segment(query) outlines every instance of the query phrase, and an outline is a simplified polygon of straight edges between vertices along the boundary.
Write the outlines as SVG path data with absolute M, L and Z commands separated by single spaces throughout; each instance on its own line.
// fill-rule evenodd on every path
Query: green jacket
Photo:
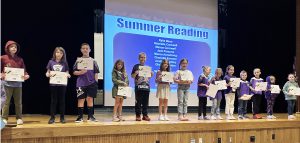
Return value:
M 285 100 L 296 100 L 296 96 L 294 95 L 289 94 L 289 88 L 293 86 L 295 87 L 299 87 L 298 83 L 297 82 L 293 82 L 287 81 L 284 86 L 282 92 L 283 90 L 283 92 L 285 95 Z
M 128 75 L 125 73 L 124 75 L 122 72 L 115 70 L 113 70 L 112 75 L 113 88 L 112 89 L 112 97 L 115 98 L 113 97 L 117 96 L 118 88 L 118 86 L 124 86 L 125 82 L 126 83 L 128 87 L 129 85 Z

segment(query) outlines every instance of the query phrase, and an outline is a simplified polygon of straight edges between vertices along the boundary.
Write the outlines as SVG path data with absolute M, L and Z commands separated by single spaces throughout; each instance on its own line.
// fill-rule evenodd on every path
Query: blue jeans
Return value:
M 247 102 L 249 101 L 245 100 L 238 100 L 238 115 L 240 115 L 244 116 L 247 112 Z
M 220 106 L 221 100 L 219 100 L 215 98 L 215 99 L 210 100 L 212 101 L 211 114 L 215 116 L 218 115 L 220 115 Z
M 288 105 L 287 109 L 288 111 L 288 115 L 293 115 L 294 111 L 295 103 L 296 100 L 287 100 Z
M 178 102 L 178 113 L 181 114 L 187 114 L 187 104 L 189 92 L 189 89 L 182 89 L 178 88 L 177 90 Z

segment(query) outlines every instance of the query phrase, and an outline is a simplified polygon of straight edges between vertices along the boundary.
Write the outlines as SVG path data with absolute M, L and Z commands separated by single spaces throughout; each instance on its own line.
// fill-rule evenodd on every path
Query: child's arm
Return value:
M 157 70 L 155 82 L 158 83 L 162 81 L 162 75 L 160 69 L 158 72 Z
M 292 95 L 290 94 L 289 93 L 289 87 L 288 83 L 285 83 L 285 84 L 282 90 L 285 95 L 290 96 Z
M 112 80 L 114 84 L 118 85 L 122 85 L 127 86 L 127 85 L 124 81 L 120 80 L 117 79 L 117 75 L 113 70 L 112 76 Z
M 22 68 L 23 68 L 25 72 L 24 74 L 24 78 L 23 76 L 24 80 L 26 80 L 30 78 L 30 77 L 28 73 L 27 72 L 25 64 L 22 58 L 21 60 L 21 64 L 22 62 L 21 67 Z

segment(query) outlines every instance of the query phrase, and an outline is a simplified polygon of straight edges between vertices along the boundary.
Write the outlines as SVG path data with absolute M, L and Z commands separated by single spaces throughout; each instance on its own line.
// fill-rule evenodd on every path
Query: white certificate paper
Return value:
M 65 72 L 54 71 L 50 71 L 50 76 L 51 74 L 50 78 L 49 83 L 52 84 L 67 85 L 68 80 L 67 73 Z
M 280 85 L 271 85 L 271 93 L 279 94 L 281 90 L 279 86 Z
M 139 66 L 139 76 L 146 77 L 151 77 L 151 67 L 147 66 Z
M 227 86 L 225 85 L 227 85 L 225 80 L 220 80 L 222 81 L 215 81 L 215 84 L 218 85 L 220 91 L 221 90 L 227 89 Z
M 122 96 L 131 97 L 132 93 L 132 88 L 130 87 L 119 86 L 118 89 L 117 95 Z
M 217 91 L 218 93 L 219 87 L 218 85 L 210 84 L 208 90 L 207 89 L 206 95 L 210 97 L 215 98 Z
M 292 87 L 289 88 L 289 93 L 293 95 L 300 96 L 300 88 L 292 86 Z
M 24 69 L 22 68 L 16 68 L 4 67 L 5 77 L 5 81 L 11 81 L 24 82 Z
M 91 58 L 77 58 L 77 69 L 78 69 L 81 70 L 79 69 L 93 70 L 94 68 L 94 60 Z
M 179 73 L 180 75 L 180 79 L 184 81 L 190 80 L 191 82 L 193 79 L 193 78 L 190 72 L 185 71 L 183 72 L 180 71 Z
M 170 83 L 174 82 L 174 74 L 170 72 L 164 72 L 163 70 L 162 75 L 162 82 L 170 82 Z
M 236 89 L 237 88 L 240 86 L 240 78 L 230 78 L 231 86 L 231 87 Z
M 255 86 L 255 90 L 258 91 L 265 91 L 267 88 L 267 82 L 257 82 Z
M 250 100 L 253 95 L 249 95 L 245 94 L 238 99 L 242 100 Z

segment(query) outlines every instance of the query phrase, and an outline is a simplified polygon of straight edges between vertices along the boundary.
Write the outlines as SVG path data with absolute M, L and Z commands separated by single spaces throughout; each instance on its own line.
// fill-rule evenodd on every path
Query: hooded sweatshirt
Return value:
M 28 75 L 28 73 L 26 71 L 25 65 L 23 60 L 22 58 L 18 56 L 18 54 L 20 50 L 20 45 L 14 41 L 8 41 L 5 46 L 5 55 L 1 56 L 1 70 L 2 74 L 4 71 L 4 67 L 19 68 L 24 68 L 25 73 L 23 74 Z M 4 83 L 6 84 L 4 85 L 11 87 L 22 87 L 22 82 L 8 81 Z M 9 52 L 9 46 L 13 44 L 16 44 L 17 46 L 17 51 L 13 58 Z
M 271 82 L 270 77 L 272 76 L 268 76 L 266 79 L 267 85 L 267 91 L 265 91 L 265 98 L 266 98 L 272 95 L 277 95 L 279 94 L 271 93 L 270 88 L 271 90 L 271 85 L 273 85 Z
M 284 86 L 282 92 L 283 90 L 283 92 L 285 95 L 285 100 L 296 100 L 296 96 L 294 95 L 290 95 L 289 92 L 289 88 L 294 87 L 299 87 L 298 83 L 296 82 L 287 81 Z

